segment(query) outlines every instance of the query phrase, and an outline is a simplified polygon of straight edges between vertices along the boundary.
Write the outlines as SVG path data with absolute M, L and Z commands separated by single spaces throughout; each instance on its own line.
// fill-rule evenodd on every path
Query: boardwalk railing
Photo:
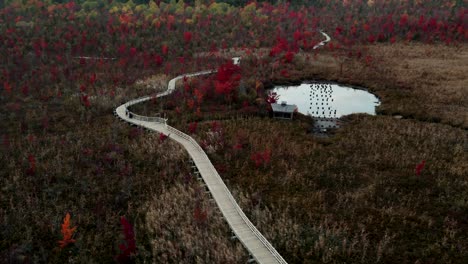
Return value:
M 116 109 L 116 113 L 123 119 L 128 122 L 147 127 L 149 126 L 137 121 L 152 122 L 160 124 L 159 128 L 151 128 L 157 131 L 159 129 L 176 135 L 181 139 L 186 141 L 195 148 L 198 153 L 197 157 L 203 159 L 203 165 L 208 167 L 208 171 L 210 175 L 204 175 L 200 173 L 213 197 L 231 229 L 253 258 L 259 263 L 287 263 L 276 250 L 251 222 L 239 206 L 215 168 L 204 151 L 196 141 L 190 136 L 168 125 L 165 118 L 157 117 L 149 117 L 138 115 L 128 110 L 128 107 L 135 104 L 150 100 L 153 96 L 144 97 L 132 100 L 120 106 Z M 241 219 L 244 227 L 247 227 L 250 232 L 260 243 L 266 251 L 255 248 L 250 248 L 247 244 L 250 239 L 240 232 L 245 232 L 242 228 L 234 226 L 234 220 L 230 218 L 232 213 L 233 208 L 236 213 Z M 175 89 L 175 82 L 185 77 L 190 77 L 213 73 L 217 71 L 212 70 L 177 76 L 168 82 L 168 89 L 164 92 L 157 94 L 156 97 L 161 97 L 171 94 Z M 223 197 L 227 197 L 228 201 L 225 200 L 221 201 L 216 199 L 215 192 Z M 223 191 L 219 194 L 219 186 Z M 267 252 L 269 252 L 268 256 L 263 255 Z M 216 191 L 212 188 L 216 187 Z M 228 212 L 224 210 L 230 209 Z M 177 140 L 183 145 L 181 141 Z
M 271 253 L 274 256 L 278 263 L 287 263 L 276 250 L 269 242 L 258 230 L 251 222 L 237 203 L 229 190 L 215 168 L 210 161 L 209 161 L 209 165 L 211 170 L 215 174 L 219 184 L 222 186 L 229 198 L 230 202 L 234 205 L 237 212 L 252 232 L 262 243 Z M 209 159 L 207 155 L 196 141 L 190 136 L 170 126 L 167 126 L 168 130 L 177 135 L 191 142 L 199 152 L 209 160 Z M 254 253 L 246 246 L 242 240 L 240 240 L 241 242 L 253 257 Z M 215 200 L 219 208 L 223 208 L 217 203 L 219 202 Z M 228 223 L 233 231 L 236 233 L 229 222 Z M 211 187 L 207 184 L 208 188 Z
M 125 114 L 131 118 L 138 120 L 150 122 L 156 122 L 166 124 L 167 120 L 168 119 L 162 118 L 159 116 L 149 117 L 151 116 L 143 116 L 139 115 L 127 110 Z

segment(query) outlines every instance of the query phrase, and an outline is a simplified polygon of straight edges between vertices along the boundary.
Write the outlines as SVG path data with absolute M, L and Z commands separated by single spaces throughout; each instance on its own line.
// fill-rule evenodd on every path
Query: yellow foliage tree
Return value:
M 257 3 L 253 2 L 244 7 L 241 12 L 240 14 L 241 18 L 241 22 L 246 26 L 252 26 L 252 21 L 254 17 L 256 14 L 256 4 Z

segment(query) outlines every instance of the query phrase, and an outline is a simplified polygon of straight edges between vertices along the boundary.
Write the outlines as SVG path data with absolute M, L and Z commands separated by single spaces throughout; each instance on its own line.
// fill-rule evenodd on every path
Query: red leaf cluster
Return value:
M 132 57 L 136 56 L 137 52 L 137 49 L 135 47 L 131 47 L 133 48 L 130 48 L 130 56 Z
M 213 132 L 217 132 L 221 131 L 221 124 L 217 121 L 212 121 L 210 125 L 211 126 L 210 130 Z
M 162 44 L 161 51 L 163 55 L 167 55 L 168 54 L 168 50 L 169 50 L 168 46 L 164 44 L 163 46 Z
M 238 65 L 234 65 L 232 61 L 229 61 L 219 67 L 217 72 L 215 86 L 215 91 L 217 94 L 224 95 L 230 97 L 234 95 L 234 90 L 238 87 L 241 77 L 241 70 Z
M 233 148 L 234 150 L 238 150 L 239 151 L 243 149 L 243 144 L 242 143 L 238 143 L 234 145 Z
M 417 164 L 415 170 L 415 174 L 418 176 L 420 176 L 423 169 L 425 165 L 425 161 L 424 159 L 421 163 Z
M 193 215 L 196 222 L 200 224 L 206 222 L 207 218 L 207 211 L 202 209 L 200 205 L 196 205 L 195 210 L 194 208 L 194 213 Z
M 278 101 L 279 97 L 279 96 L 276 92 L 272 92 L 267 95 L 266 102 L 270 104 L 275 103 Z
M 408 14 L 402 14 L 400 17 L 399 26 L 402 27 L 407 25 L 408 23 Z
M 276 44 L 270 51 L 269 55 L 270 57 L 274 57 L 280 54 L 284 51 L 286 51 L 290 48 L 289 47 L 287 40 L 283 38 L 279 37 L 277 37 Z
M 91 85 L 94 85 L 97 79 L 96 73 L 94 73 L 90 76 L 89 81 Z
M 33 176 L 31 175 L 35 175 L 36 169 L 36 160 L 34 155 L 30 154 L 29 156 L 28 154 L 28 160 L 29 166 L 26 172 L 27 174 L 28 175 Z
M 122 226 L 122 230 L 124 237 L 124 243 L 120 244 L 119 248 L 121 252 L 116 258 L 117 262 L 122 263 L 129 263 L 132 257 L 133 256 L 137 253 L 136 248 L 136 242 L 134 230 L 132 225 L 128 222 L 126 218 L 122 216 L 120 221 Z
M 6 82 L 5 80 L 4 85 L 4 89 L 7 93 L 11 93 L 11 89 L 12 91 L 11 86 L 8 82 Z
M 165 141 L 168 137 L 169 136 L 163 133 L 161 133 L 160 132 L 159 137 L 160 142 L 161 142 Z
M 154 58 L 155 63 L 157 66 L 161 66 L 163 62 L 163 61 L 162 57 L 160 55 L 156 55 Z
M 198 123 L 196 122 L 191 122 L 190 124 L 189 122 L 188 129 L 189 133 L 192 134 L 196 133 L 198 125 Z
M 284 57 L 285 61 L 285 62 L 290 63 L 291 63 L 294 58 L 295 55 L 296 54 L 290 51 L 288 51 L 285 55 Z
M 81 98 L 82 104 L 86 107 L 90 107 L 90 105 L 89 96 L 87 95 L 82 95 Z
M 280 71 L 281 76 L 286 77 L 284 78 L 289 78 L 290 76 L 289 72 L 285 69 L 284 69 Z
M 125 55 L 127 48 L 125 44 L 123 44 L 119 46 L 117 51 L 119 51 L 117 52 L 121 55 Z
M 262 152 L 258 152 L 254 153 L 251 155 L 251 159 L 254 163 L 256 168 L 258 168 L 263 165 L 264 166 L 268 164 L 270 162 L 271 158 L 271 151 L 267 149 L 268 150 L 266 150 Z
M 192 33 L 190 32 L 184 32 L 184 36 L 182 37 L 184 37 L 184 41 L 187 43 L 189 43 L 192 39 Z

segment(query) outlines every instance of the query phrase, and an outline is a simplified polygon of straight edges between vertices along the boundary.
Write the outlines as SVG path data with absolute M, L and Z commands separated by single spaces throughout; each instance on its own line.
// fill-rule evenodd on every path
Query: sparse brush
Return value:
M 234 243 L 229 240 L 229 228 L 217 208 L 213 204 L 209 202 L 202 188 L 198 186 L 197 182 L 192 180 L 186 185 L 177 184 L 154 196 L 154 199 L 148 203 L 148 209 L 146 212 L 146 228 L 151 238 L 150 243 L 153 256 L 160 256 L 157 262 L 167 262 L 176 259 L 180 262 L 190 262 L 201 261 L 207 263 L 236 263 L 241 262 L 246 259 L 246 252 L 240 243 Z M 173 208 L 178 208 L 177 212 Z

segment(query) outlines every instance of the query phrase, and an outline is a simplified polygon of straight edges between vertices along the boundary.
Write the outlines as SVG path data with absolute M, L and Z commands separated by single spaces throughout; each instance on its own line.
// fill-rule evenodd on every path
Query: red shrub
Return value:
M 128 222 L 126 218 L 122 216 L 121 219 L 122 230 L 124 237 L 124 243 L 120 244 L 119 248 L 121 252 L 116 258 L 117 262 L 122 263 L 128 263 L 130 262 L 132 257 L 136 254 L 136 241 L 133 226 Z
M 169 49 L 167 45 L 164 44 L 163 46 L 162 44 L 161 51 L 163 55 L 167 55 L 168 53 L 168 49 Z
M 415 174 L 418 176 L 420 176 L 423 169 L 425 165 L 425 161 L 424 159 L 421 163 L 417 164 L 415 170 Z
M 234 65 L 232 61 L 229 61 L 219 67 L 217 72 L 215 86 L 215 90 L 217 94 L 224 95 L 230 99 L 234 94 L 235 89 L 238 87 L 241 78 L 240 69 L 239 65 Z
M 192 134 L 196 133 L 198 125 L 198 123 L 196 122 L 191 122 L 190 124 L 189 122 L 188 129 L 189 133 Z
M 160 142 L 161 142 L 165 141 L 168 137 L 169 136 L 163 133 L 160 133 L 159 138 Z
M 35 175 L 36 169 L 36 160 L 34 155 L 30 154 L 28 157 L 28 160 L 29 166 L 26 172 L 28 176 L 29 175 L 31 176 Z
M 6 82 L 5 80 L 4 85 L 4 89 L 7 93 L 11 93 L 11 89 L 12 91 L 11 86 L 8 82 Z
M 156 55 L 154 59 L 155 63 L 157 66 L 161 66 L 163 62 L 163 60 L 161 56 L 160 55 Z
M 137 49 L 133 47 L 131 48 L 130 49 L 130 56 L 133 57 L 137 54 Z
M 285 54 L 285 57 L 284 58 L 287 63 L 291 63 L 294 58 L 295 54 L 293 52 L 289 51 Z
M 221 129 L 221 124 L 217 121 L 212 121 L 210 125 L 211 125 L 210 131 L 211 130 L 213 132 L 219 132 Z
M 90 107 L 90 105 L 89 96 L 87 95 L 82 95 L 81 98 L 82 104 L 86 107 Z
M 96 73 L 94 73 L 90 76 L 89 81 L 91 85 L 94 85 L 97 79 Z
M 188 43 L 191 41 L 192 37 L 192 33 L 190 32 L 184 32 L 184 40 L 187 44 Z
M 73 240 L 72 238 L 75 231 L 77 227 L 70 228 L 70 215 L 71 214 L 67 213 L 63 221 L 63 223 L 61 226 L 61 231 L 63 238 L 63 239 L 59 241 L 59 247 L 62 249 L 66 247 L 68 245 L 75 242 L 74 238 Z
M 123 45 L 120 45 L 118 49 L 118 53 L 121 55 L 125 55 L 126 51 L 127 48 L 125 44 L 121 44 Z
M 258 168 L 263 165 L 264 166 L 265 166 L 270 163 L 271 159 L 271 151 L 267 149 L 268 150 L 266 150 L 262 152 L 258 152 L 254 153 L 251 155 L 251 159 L 254 163 L 256 168 Z
M 207 219 L 207 211 L 202 209 L 200 205 L 197 204 L 194 210 L 194 215 L 193 215 L 196 222 L 199 224 L 205 223 Z
M 407 25 L 408 23 L 408 14 L 403 14 L 400 16 L 400 20 L 399 23 L 400 27 L 403 27 Z
M 266 99 L 266 102 L 270 104 L 275 103 L 278 101 L 279 97 L 279 95 L 275 92 L 271 92 L 273 93 L 269 93 Z

